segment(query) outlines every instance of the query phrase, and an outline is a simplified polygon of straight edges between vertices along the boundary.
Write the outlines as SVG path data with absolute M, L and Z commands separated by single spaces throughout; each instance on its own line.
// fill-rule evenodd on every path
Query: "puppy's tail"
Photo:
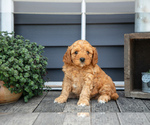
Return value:
M 120 97 L 119 96 L 117 93 L 113 93 L 111 96 L 111 99 L 116 100 Z

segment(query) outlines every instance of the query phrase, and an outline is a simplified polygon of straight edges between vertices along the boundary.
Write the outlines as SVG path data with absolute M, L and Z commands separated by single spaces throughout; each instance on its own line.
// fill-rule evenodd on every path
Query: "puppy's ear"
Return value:
M 95 66 L 98 62 L 98 55 L 97 51 L 95 47 L 93 47 L 93 53 L 92 64 Z
M 69 63 L 67 64 L 71 63 L 71 47 L 68 47 L 67 51 L 66 52 L 63 57 L 63 62 L 65 63 Z

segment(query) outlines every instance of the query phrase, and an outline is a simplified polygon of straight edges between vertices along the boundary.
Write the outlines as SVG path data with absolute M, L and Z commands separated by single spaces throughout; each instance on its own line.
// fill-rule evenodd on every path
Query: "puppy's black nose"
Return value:
M 85 61 L 85 58 L 80 58 L 80 61 L 83 62 Z

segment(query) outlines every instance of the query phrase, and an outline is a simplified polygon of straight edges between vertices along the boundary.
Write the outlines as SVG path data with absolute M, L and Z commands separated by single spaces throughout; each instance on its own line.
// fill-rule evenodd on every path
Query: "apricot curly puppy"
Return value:
M 61 103 L 62 103 L 66 102 L 70 94 L 74 93 L 79 99 L 77 105 L 82 106 L 88 106 L 89 104 L 90 98 L 94 97 L 98 97 L 98 101 L 99 103 L 103 103 L 107 102 L 112 99 L 116 100 L 119 96 L 116 92 L 115 86 L 111 78 L 97 65 L 98 59 L 98 54 L 96 48 L 92 47 L 86 40 L 78 40 L 69 47 L 68 48 L 63 58 L 64 66 L 63 65 L 64 78 L 62 87 L 62 91 L 61 95 L 57 98 L 56 98 L 54 102 Z

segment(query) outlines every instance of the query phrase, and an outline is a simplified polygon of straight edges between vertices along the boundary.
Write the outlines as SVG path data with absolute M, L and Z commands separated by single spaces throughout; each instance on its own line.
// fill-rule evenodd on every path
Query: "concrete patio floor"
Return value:
M 35 97 L 28 102 L 29 103 L 24 103 L 22 98 L 18 101 L 14 103 L 4 105 L 0 105 L 0 125 L 150 125 L 150 100 L 137 99 L 127 98 L 124 95 L 124 91 L 118 91 L 119 96 L 120 96 L 118 100 L 116 101 L 111 100 L 107 103 L 103 104 L 99 104 L 96 100 L 91 100 L 90 102 L 90 106 L 83 107 L 77 106 L 77 103 L 78 99 L 68 99 L 67 103 L 61 104 L 53 103 L 54 99 L 60 95 L 60 91 L 51 91 L 47 92 L 44 92 L 43 96 Z

